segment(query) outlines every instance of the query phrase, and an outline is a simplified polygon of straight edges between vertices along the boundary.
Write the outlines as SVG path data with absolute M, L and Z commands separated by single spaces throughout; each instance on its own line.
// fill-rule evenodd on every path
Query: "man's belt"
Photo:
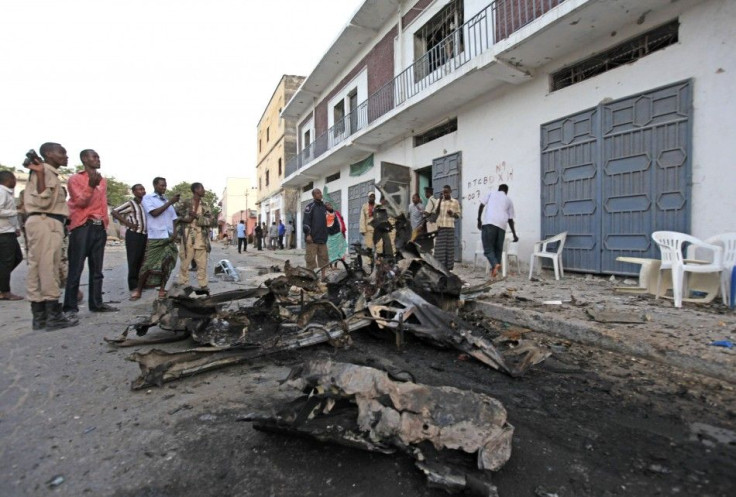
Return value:
M 66 223 L 67 217 L 63 215 L 57 214 L 45 213 L 37 212 L 33 212 L 28 214 L 28 217 L 33 216 L 45 216 L 56 220 L 64 224 Z
M 94 225 L 95 226 L 99 226 L 103 225 L 103 221 L 98 219 L 89 219 L 82 225 L 85 226 L 90 226 Z

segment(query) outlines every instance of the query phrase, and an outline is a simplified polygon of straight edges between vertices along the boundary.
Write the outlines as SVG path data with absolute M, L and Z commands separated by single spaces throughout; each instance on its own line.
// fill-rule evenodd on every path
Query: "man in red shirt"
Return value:
M 68 259 L 68 274 L 65 292 L 63 309 L 65 313 L 77 314 L 79 310 L 77 301 L 80 279 L 86 258 L 88 260 L 89 276 L 89 292 L 88 300 L 89 310 L 93 312 L 109 312 L 119 310 L 102 302 L 103 258 L 107 235 L 106 229 L 109 222 L 107 206 L 106 181 L 98 171 L 101 165 L 100 156 L 93 150 L 87 148 L 79 154 L 85 170 L 71 176 L 68 181 L 70 224 Z

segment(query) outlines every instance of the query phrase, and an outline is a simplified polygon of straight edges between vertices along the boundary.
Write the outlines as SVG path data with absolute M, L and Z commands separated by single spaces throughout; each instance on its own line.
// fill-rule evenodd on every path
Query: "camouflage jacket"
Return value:
M 197 234 L 201 232 L 206 248 L 207 252 L 211 252 L 210 235 L 210 228 L 217 226 L 217 220 L 208 205 L 200 201 L 200 215 L 196 218 L 189 216 L 192 210 L 193 199 L 189 198 L 180 203 L 176 209 L 178 217 L 176 221 L 177 225 L 176 235 L 178 240 L 182 243 L 182 247 L 185 251 L 188 239 L 194 239 Z

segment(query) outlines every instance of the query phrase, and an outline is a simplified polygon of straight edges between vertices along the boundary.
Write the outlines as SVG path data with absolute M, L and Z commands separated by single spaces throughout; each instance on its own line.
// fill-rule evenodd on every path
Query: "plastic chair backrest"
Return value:
M 518 256 L 518 243 L 516 243 L 512 242 L 511 237 L 507 235 L 504 242 L 504 251 L 509 255 Z
M 716 235 L 706 240 L 706 243 L 721 246 L 723 249 L 722 264 L 724 268 L 730 268 L 736 266 L 736 233 L 723 233 L 725 234 Z
M 673 264 L 671 263 L 683 264 L 682 244 L 689 238 L 693 238 L 686 234 L 677 232 L 665 231 L 652 232 L 652 238 L 658 246 L 660 250 L 662 263 Z
M 554 251 L 549 253 L 554 253 L 558 255 L 562 252 L 566 240 L 567 232 L 563 232 L 547 239 L 542 240 L 542 252 L 548 252 L 547 247 L 552 244 L 559 243 Z

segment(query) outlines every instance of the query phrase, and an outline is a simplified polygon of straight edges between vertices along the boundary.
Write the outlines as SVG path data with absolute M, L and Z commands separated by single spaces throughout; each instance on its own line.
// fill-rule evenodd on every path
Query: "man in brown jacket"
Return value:
M 68 164 L 67 151 L 59 143 L 44 143 L 39 150 L 44 160 L 34 159 L 27 165 L 31 172 L 24 194 L 24 206 L 27 217 L 25 226 L 28 248 L 27 298 L 31 303 L 33 319 L 32 326 L 34 330 L 45 329 L 49 331 L 77 325 L 79 320 L 67 317 L 63 312 L 59 301 L 60 293 L 59 270 L 60 272 L 62 242 L 65 235 L 65 223 L 69 213 L 66 201 L 66 192 L 58 177 L 58 168 Z

